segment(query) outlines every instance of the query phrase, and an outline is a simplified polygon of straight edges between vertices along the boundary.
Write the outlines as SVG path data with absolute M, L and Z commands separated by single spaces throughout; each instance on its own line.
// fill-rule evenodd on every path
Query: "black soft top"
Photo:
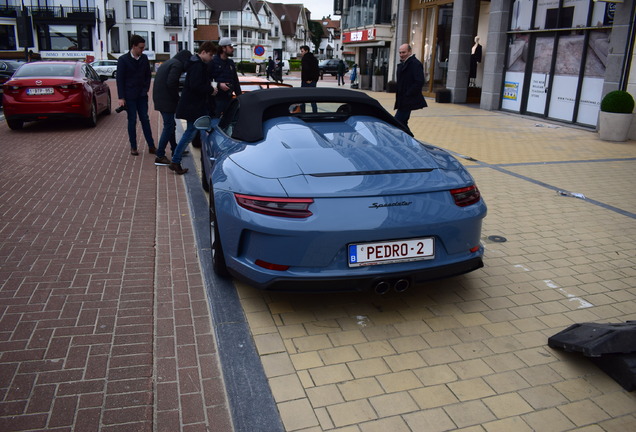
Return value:
M 263 122 L 271 118 L 291 116 L 289 108 L 292 104 L 305 103 L 307 111 L 311 111 L 310 102 L 336 102 L 347 106 L 346 115 L 362 115 L 374 117 L 398 128 L 411 135 L 410 131 L 406 128 L 381 106 L 379 102 L 362 92 L 343 89 L 321 88 L 279 88 L 277 89 L 264 89 L 245 93 L 233 100 L 225 112 L 232 119 L 222 117 L 221 122 L 234 122 L 232 138 L 248 142 L 254 142 L 264 139 Z M 313 114 L 318 119 L 321 114 Z M 306 116 L 311 117 L 312 113 Z

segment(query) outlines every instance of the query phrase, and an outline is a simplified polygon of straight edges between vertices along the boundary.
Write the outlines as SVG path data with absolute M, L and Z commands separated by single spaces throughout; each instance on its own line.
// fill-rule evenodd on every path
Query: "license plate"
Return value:
M 54 94 L 54 89 L 52 88 L 30 88 L 26 90 L 27 95 L 47 95 Z
M 418 239 L 398 240 L 374 243 L 352 244 L 348 245 L 349 255 L 349 267 L 353 267 L 419 260 L 434 259 L 434 238 L 416 238 Z

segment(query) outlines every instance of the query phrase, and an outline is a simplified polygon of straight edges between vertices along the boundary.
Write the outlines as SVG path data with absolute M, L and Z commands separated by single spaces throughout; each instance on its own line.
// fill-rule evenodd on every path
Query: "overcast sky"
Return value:
M 292 4 L 303 4 L 311 13 L 311 20 L 318 20 L 325 16 L 332 15 L 332 19 L 340 19 L 340 16 L 333 15 L 333 0 L 272 0 L 273 3 Z

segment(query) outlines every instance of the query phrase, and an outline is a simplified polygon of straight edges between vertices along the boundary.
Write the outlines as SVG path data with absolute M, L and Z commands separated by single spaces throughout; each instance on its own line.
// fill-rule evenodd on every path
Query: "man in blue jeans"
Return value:
M 216 95 L 217 89 L 212 86 L 208 76 L 208 69 L 207 65 L 211 60 L 214 54 L 215 47 L 212 42 L 207 41 L 200 45 L 198 54 L 192 56 L 186 63 L 185 70 L 187 73 L 185 82 L 177 108 L 176 117 L 187 121 L 187 127 L 175 149 L 169 169 L 180 175 L 187 173 L 189 169 L 181 167 L 181 159 L 183 153 L 198 131 L 194 126 L 194 122 L 201 116 L 209 115 L 212 110 L 211 99 Z
M 156 151 L 148 114 L 148 93 L 151 81 L 151 72 L 148 58 L 143 52 L 145 48 L 145 41 L 140 35 L 132 35 L 130 42 L 131 48 L 129 52 L 120 56 L 117 63 L 117 73 L 116 78 L 119 101 L 119 107 L 123 107 L 127 110 L 128 132 L 131 150 L 131 155 L 135 156 L 139 155 L 137 148 L 136 129 L 136 120 L 138 115 L 142 126 L 142 130 L 149 149 L 149 153 L 154 154 Z
M 189 50 L 182 50 L 173 57 L 162 64 L 157 71 L 154 82 L 153 91 L 153 100 L 155 109 L 161 113 L 163 121 L 163 129 L 159 141 L 156 153 L 155 165 L 160 166 L 169 166 L 171 162 L 166 156 L 166 147 L 169 141 L 173 155 L 177 146 L 175 132 L 176 128 L 175 115 L 179 99 L 179 84 L 180 78 L 185 69 L 185 65 L 192 55 Z

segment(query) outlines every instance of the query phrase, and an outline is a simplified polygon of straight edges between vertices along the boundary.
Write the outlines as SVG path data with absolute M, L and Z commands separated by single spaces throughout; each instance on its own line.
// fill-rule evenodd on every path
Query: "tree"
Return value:
M 321 40 L 324 34 L 322 24 L 316 21 L 309 21 L 309 30 L 311 35 L 310 39 L 316 48 L 315 51 L 317 53 L 320 46 Z

